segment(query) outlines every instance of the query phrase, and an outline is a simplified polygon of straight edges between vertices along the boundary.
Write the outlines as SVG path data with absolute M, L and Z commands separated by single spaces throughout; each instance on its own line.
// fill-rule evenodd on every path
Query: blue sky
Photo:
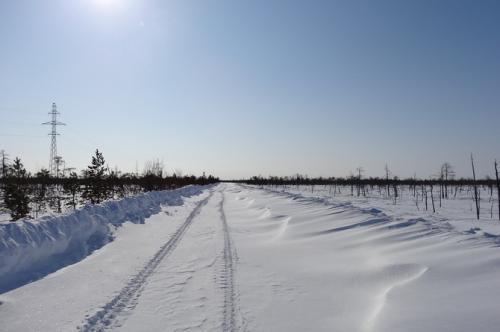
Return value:
M 18 0 L 0 2 L 0 149 L 5 149 L 11 157 L 20 156 L 31 170 L 47 167 L 49 152 L 48 127 L 39 124 L 47 121 L 52 102 L 57 102 L 62 120 L 69 125 L 60 129 L 59 152 L 68 164 L 81 169 L 88 163 L 95 148 L 101 149 L 110 166 L 132 171 L 147 160 L 160 158 L 169 170 L 180 169 L 187 173 L 200 174 L 204 171 L 226 178 L 246 177 L 255 174 L 345 176 L 362 165 L 368 175 L 382 175 L 386 162 L 396 175 L 427 177 L 436 173 L 443 161 L 450 161 L 461 176 L 469 176 L 469 153 L 474 152 L 480 175 L 492 174 L 493 159 L 500 158 L 500 1 L 446 0 L 314 1 L 116 0 Z

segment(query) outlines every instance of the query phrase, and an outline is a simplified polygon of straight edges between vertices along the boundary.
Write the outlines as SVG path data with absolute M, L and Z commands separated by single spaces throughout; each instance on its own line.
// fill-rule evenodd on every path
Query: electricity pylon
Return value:
M 60 134 L 57 131 L 57 126 L 66 124 L 57 121 L 57 116 L 60 114 L 57 110 L 56 104 L 54 102 L 52 105 L 52 111 L 48 113 L 52 117 L 50 122 L 41 123 L 44 125 L 51 125 L 51 132 L 47 135 L 51 136 L 50 156 L 49 163 L 49 171 L 51 176 L 58 177 L 58 169 L 60 158 L 57 154 L 57 142 L 56 137 Z

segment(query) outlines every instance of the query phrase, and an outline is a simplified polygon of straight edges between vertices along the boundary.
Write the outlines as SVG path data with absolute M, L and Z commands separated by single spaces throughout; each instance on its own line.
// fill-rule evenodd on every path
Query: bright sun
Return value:
M 117 5 L 120 0 L 93 0 L 93 1 L 97 6 L 105 8 L 109 8 L 114 6 Z

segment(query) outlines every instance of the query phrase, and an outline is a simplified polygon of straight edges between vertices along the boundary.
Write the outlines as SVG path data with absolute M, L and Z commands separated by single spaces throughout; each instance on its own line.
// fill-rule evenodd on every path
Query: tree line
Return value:
M 481 188 L 486 189 L 490 197 L 490 202 L 493 202 L 494 192 L 496 190 L 497 209 L 500 220 L 500 183 L 497 160 L 494 164 L 494 170 L 495 178 L 488 177 L 481 179 L 476 179 L 474 161 L 471 155 L 472 178 L 456 178 L 453 166 L 447 162 L 443 163 L 436 175 L 426 179 L 410 178 L 400 178 L 392 174 L 386 164 L 384 177 L 363 177 L 364 169 L 360 166 L 349 177 L 309 177 L 305 175 L 298 174 L 291 176 L 254 176 L 248 179 L 231 181 L 263 187 L 267 186 L 285 188 L 291 186 L 308 186 L 313 193 L 315 186 L 330 186 L 329 192 L 334 195 L 342 187 L 350 188 L 350 195 L 355 196 L 367 196 L 368 192 L 378 191 L 382 195 L 397 202 L 399 198 L 402 186 L 408 188 L 414 197 L 419 197 L 421 201 L 425 203 L 425 210 L 432 208 L 435 213 L 437 204 L 440 208 L 443 200 L 451 196 L 456 197 L 458 192 L 464 190 L 470 192 L 475 205 L 476 218 L 480 218 Z M 493 215 L 493 204 L 490 213 Z M 418 199 L 416 203 L 418 209 Z
M 26 170 L 20 158 L 16 157 L 11 163 L 5 151 L 0 151 L 0 208 L 9 213 L 13 221 L 26 217 L 36 218 L 42 213 L 49 211 L 58 212 L 69 209 L 76 209 L 79 204 L 98 204 L 109 199 L 118 199 L 142 192 L 173 189 L 189 185 L 204 185 L 218 182 L 219 179 L 211 175 L 197 177 L 193 175 L 183 176 L 180 171 L 167 176 L 163 163 L 157 160 L 147 162 L 142 174 L 132 173 L 122 173 L 116 169 L 111 169 L 107 166 L 102 152 L 96 150 L 89 165 L 79 175 L 75 172 L 55 177 L 51 176 L 48 170 L 44 169 L 32 174 Z

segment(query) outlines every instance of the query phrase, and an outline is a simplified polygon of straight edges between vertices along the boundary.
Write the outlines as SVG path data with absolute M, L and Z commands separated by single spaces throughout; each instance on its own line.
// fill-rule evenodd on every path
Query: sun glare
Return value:
M 121 0 L 93 0 L 93 1 L 96 5 L 97 6 L 103 8 L 110 8 L 116 6 L 119 2 Z

